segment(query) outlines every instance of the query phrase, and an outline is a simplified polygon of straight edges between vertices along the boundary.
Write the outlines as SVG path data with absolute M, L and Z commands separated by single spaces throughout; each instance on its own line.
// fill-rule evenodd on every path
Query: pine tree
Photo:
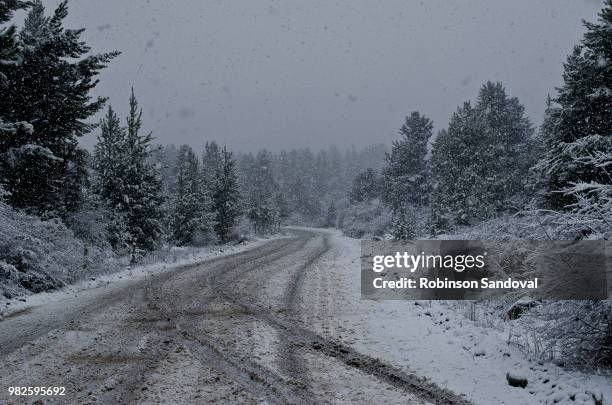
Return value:
M 555 108 L 553 99 L 548 94 L 545 104 L 546 105 L 543 122 L 533 139 L 531 151 L 531 156 L 530 160 L 534 162 L 534 166 L 530 168 L 528 177 L 525 182 L 525 188 L 532 197 L 529 203 L 533 206 L 540 206 L 545 204 L 548 200 L 548 177 L 543 168 L 538 165 L 545 153 L 545 145 L 554 137 L 554 120 L 553 116 Z
M 0 104 L 8 102 L 5 95 L 7 88 L 10 84 L 6 75 L 6 73 L 14 69 L 20 62 L 22 58 L 22 46 L 16 34 L 17 29 L 15 25 L 10 25 L 6 27 L 1 27 L 11 20 L 15 11 L 26 8 L 28 3 L 20 0 L 6 0 L 0 2 Z M 4 117 L 0 113 L 0 169 L 2 169 L 2 177 L 0 177 L 0 201 L 11 195 L 5 190 L 5 184 L 10 180 L 6 177 L 18 168 L 14 159 L 19 151 L 12 149 L 12 145 L 15 144 L 15 139 L 26 139 L 32 135 L 33 128 L 29 123 L 25 122 L 16 123 L 3 121 Z
M 240 215 L 240 200 L 238 178 L 236 170 L 236 163 L 231 152 L 224 147 L 221 153 L 220 167 L 217 168 L 216 175 L 216 181 L 213 193 L 213 211 L 215 215 L 215 224 L 214 228 L 220 240 L 224 243 L 228 241 L 232 234 L 234 228 Z
M 100 123 L 101 132 L 97 139 L 97 143 L 94 150 L 94 168 L 96 172 L 96 190 L 99 194 L 104 196 L 111 206 L 116 207 L 123 203 L 123 182 L 125 166 L 125 150 L 124 148 L 126 133 L 111 105 L 109 105 L 107 113 Z
M 124 146 L 126 136 L 125 131 L 111 105 L 109 105 L 107 113 L 100 123 L 101 132 L 97 139 L 97 143 L 95 147 L 93 163 L 94 171 L 93 190 L 110 215 L 107 232 L 110 244 L 115 249 L 119 251 L 127 246 L 128 235 L 124 219 L 125 197 L 124 182 L 127 159 Z
M 317 167 L 317 163 L 325 164 L 321 161 L 317 162 L 315 155 L 308 149 L 292 150 L 286 157 L 283 168 L 277 171 L 282 176 L 283 192 L 287 197 L 288 201 L 289 210 L 299 216 L 303 222 L 319 222 L 325 213 L 321 203 L 323 196 L 324 183 L 319 176 Z
M 367 170 L 358 174 L 353 181 L 352 187 L 349 196 L 350 201 L 354 203 L 357 202 L 370 201 L 380 197 L 381 193 L 381 187 L 380 180 L 376 171 L 369 167 Z
M 486 157 L 481 153 L 482 135 L 485 131 L 471 103 L 467 102 L 452 115 L 448 129 L 440 132 L 433 146 L 431 159 L 432 173 L 435 182 L 433 193 L 431 197 L 432 223 L 434 233 L 447 229 L 455 225 L 465 225 L 475 221 L 491 217 L 494 211 L 491 201 L 495 198 L 494 194 L 488 189 L 486 180 L 486 167 L 482 163 L 486 161 Z
M 151 154 L 151 148 L 152 134 L 141 135 L 140 131 L 142 127 L 142 113 L 133 90 L 129 102 L 130 108 L 127 120 L 126 135 L 124 146 L 126 157 L 125 171 L 123 174 L 124 200 L 123 204 L 130 245 L 134 253 L 138 251 L 151 251 L 158 247 L 163 234 L 163 212 L 161 208 L 163 204 L 161 177 L 148 161 Z M 136 253 L 132 258 L 136 259 Z
M 243 178 L 242 185 L 247 197 L 246 206 L 246 212 L 248 217 L 252 222 L 255 233 L 262 234 L 271 232 L 280 223 L 279 210 L 276 204 L 276 195 L 278 191 L 278 186 L 275 180 L 272 165 L 272 154 L 266 150 L 258 153 L 255 158 L 246 158 L 243 169 Z
M 391 229 L 391 234 L 395 240 L 413 240 L 416 236 L 416 227 L 415 214 L 412 207 L 400 206 L 393 214 Z
M 100 134 L 94 150 L 93 166 L 94 170 L 93 183 L 93 191 L 103 206 L 109 213 L 108 225 L 106 230 L 110 244 L 115 250 L 120 251 L 127 247 L 128 236 L 124 218 L 124 183 L 126 159 L 124 146 L 125 142 L 125 131 L 112 106 L 109 105 L 106 115 L 100 122 Z
M 94 188 L 100 199 L 110 211 L 112 217 L 109 231 L 111 244 L 116 248 L 127 247 L 132 251 L 132 259 L 136 260 L 140 252 L 151 251 L 159 245 L 162 236 L 163 202 L 161 178 L 149 161 L 151 156 L 151 134 L 144 136 L 140 134 L 142 123 L 142 112 L 138 107 L 138 103 L 132 89 L 129 114 L 126 128 L 122 127 L 111 106 L 101 122 L 101 133 L 95 148 L 94 163 L 96 173 Z
M 489 191 L 494 195 L 491 202 L 498 213 L 507 210 L 511 204 L 520 205 L 520 197 L 524 196 L 524 181 L 529 169 L 533 165 L 534 131 L 529 119 L 525 115 L 525 108 L 516 97 L 508 97 L 502 83 L 487 82 L 480 90 L 477 104 L 475 108 L 476 119 L 480 120 L 484 132 L 481 134 L 482 140 L 480 147 L 475 151 L 479 160 L 480 171 L 485 177 Z
M 177 187 L 173 207 L 173 239 L 181 246 L 199 242 L 204 239 L 205 234 L 212 230 L 213 213 L 211 213 L 212 203 L 209 192 L 204 186 L 201 176 L 198 159 L 190 146 L 185 145 L 179 149 L 179 155 L 177 163 L 178 168 Z
M 432 148 L 431 167 L 434 183 L 431 199 L 431 221 L 434 233 L 459 225 L 469 225 L 479 221 L 491 218 L 500 213 L 521 206 L 525 197 L 523 180 L 527 177 L 528 171 L 533 162 L 533 130 L 529 121 L 524 115 L 524 108 L 517 99 L 508 97 L 501 83 L 488 82 L 481 88 L 476 106 L 467 102 L 454 113 L 449 123 L 449 128 L 439 134 Z
M 98 83 L 95 77 L 118 53 L 87 55 L 91 49 L 80 39 L 83 30 L 71 30 L 63 28 L 63 21 L 68 14 L 67 3 L 62 1 L 51 17 L 46 17 L 41 0 L 33 0 L 31 8 L 17 39 L 20 45 L 17 53 L 3 49 L 3 59 L 8 51 L 14 63 L 1 64 L 2 100 L 0 104 L 0 120 L 7 122 L 31 122 L 32 127 L 0 141 L 0 161 L 4 174 L 4 186 L 10 194 L 8 201 L 15 207 L 46 216 L 64 215 L 66 211 L 78 208 L 81 191 L 86 182 L 86 173 L 82 151 L 78 148 L 78 138 L 90 132 L 95 126 L 84 122 L 103 107 L 105 99 L 100 97 L 92 101 L 89 94 Z M 24 3 L 12 1 L 4 4 L 0 13 L 5 19 L 15 7 Z M 10 28 L 2 32 L 2 41 L 14 41 Z
M 78 147 L 74 152 L 72 157 L 66 167 L 64 182 L 64 206 L 67 211 L 73 213 L 77 211 L 83 204 L 86 200 L 86 196 L 91 185 L 89 167 L 90 169 L 91 155 L 87 150 Z
M 546 107 L 543 122 L 540 128 L 539 134 L 542 146 L 543 147 L 545 143 L 549 144 L 554 141 L 555 131 L 555 109 L 554 102 L 549 93 L 545 103 Z
M 417 112 L 413 112 L 406 120 L 400 131 L 402 139 L 393 143 L 391 153 L 387 155 L 387 165 L 383 170 L 383 200 L 394 210 L 407 203 L 418 205 L 424 205 L 427 201 L 426 165 L 427 147 L 428 142 L 432 135 L 433 121 Z
M 3 71 L 13 69 L 20 61 L 21 57 L 20 52 L 21 52 L 20 45 L 16 36 L 17 28 L 13 25 L 9 25 L 8 27 L 0 28 L 0 86 L 4 85 L 3 83 L 7 78 Z M 28 3 L 21 0 L 4 0 L 0 2 L 0 26 L 10 21 L 15 11 L 26 8 Z
M 216 142 L 207 142 L 205 145 L 205 150 L 202 159 L 202 174 L 204 181 L 211 193 L 214 193 L 218 179 L 217 175 L 222 168 L 222 155 L 221 150 Z
M 558 89 L 558 96 L 553 99 L 555 106 L 549 110 L 547 135 L 544 140 L 546 152 L 537 167 L 548 179 L 548 202 L 552 208 L 568 208 L 579 200 L 576 193 L 567 191 L 577 184 L 610 184 L 611 180 L 607 165 L 594 165 L 594 156 L 612 154 L 612 69 L 612 0 L 606 0 L 596 23 L 584 22 L 586 30 L 581 42 L 568 57 L 564 66 L 563 85 Z

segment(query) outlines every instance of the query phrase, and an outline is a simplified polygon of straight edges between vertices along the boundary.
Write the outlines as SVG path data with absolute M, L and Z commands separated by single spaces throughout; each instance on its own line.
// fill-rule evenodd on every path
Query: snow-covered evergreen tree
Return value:
M 173 239 L 181 246 L 203 241 L 205 234 L 211 232 L 213 223 L 212 202 L 209 191 L 204 186 L 201 175 L 198 159 L 191 147 L 185 145 L 180 148 L 177 164 L 178 172 L 176 190 L 172 207 L 172 227 Z
M 272 164 L 272 154 L 267 151 L 260 151 L 255 158 L 249 155 L 244 157 L 242 165 L 242 188 L 246 196 L 246 205 L 245 210 L 248 217 L 252 222 L 255 233 L 268 233 L 273 231 L 280 223 L 279 209 L 276 203 L 276 196 L 278 192 L 278 185 L 275 181 Z
M 555 105 L 549 111 L 547 135 L 544 140 L 546 152 L 537 168 L 548 178 L 548 202 L 554 208 L 567 208 L 580 201 L 576 188 L 576 184 L 610 184 L 609 161 L 597 164 L 592 163 L 605 155 L 609 160 L 612 153 L 609 140 L 612 134 L 612 0 L 606 0 L 597 22 L 583 22 L 587 30 L 581 42 L 568 57 L 564 66 L 563 85 L 558 89 L 558 96 L 554 98 Z
M 13 136 L 3 137 L 0 142 L 0 164 L 3 170 L 3 180 L 6 190 L 10 193 L 8 200 L 13 206 L 46 216 L 64 215 L 66 211 L 78 208 L 82 190 L 86 182 L 85 158 L 78 145 L 78 138 L 90 132 L 95 126 L 84 121 L 100 110 L 105 102 L 104 98 L 91 99 L 90 93 L 97 84 L 95 77 L 118 53 L 89 55 L 90 48 L 80 38 L 83 30 L 72 30 L 63 28 L 63 21 L 68 14 L 67 3 L 62 1 L 51 17 L 45 16 L 45 10 L 40 0 L 29 2 L 31 8 L 17 39 L 18 49 L 2 49 L 3 58 L 9 57 L 12 62 L 1 66 L 2 101 L 0 105 L 0 120 L 7 122 L 30 122 L 33 126 L 27 131 L 13 131 Z M 5 20 L 10 15 L 10 11 L 24 3 L 12 1 L 4 2 L 0 13 Z M 15 42 L 10 28 L 2 32 L 2 42 Z
M 224 147 L 220 152 L 221 158 L 220 165 L 217 169 L 215 176 L 216 180 L 213 192 L 213 212 L 215 216 L 215 224 L 214 228 L 217 235 L 222 242 L 227 242 L 232 235 L 233 230 L 241 213 L 240 206 L 240 194 L 236 164 L 232 153 Z
M 317 160 L 316 156 L 308 149 L 302 150 L 294 150 L 288 153 L 281 154 L 281 166 L 277 171 L 280 182 L 282 185 L 283 192 L 287 197 L 289 209 L 292 212 L 302 220 L 307 221 L 315 218 L 320 219 L 324 213 L 321 203 L 326 184 L 331 176 L 325 176 L 319 177 L 321 167 L 325 164 L 321 160 Z M 319 169 L 316 163 L 320 164 Z
M 124 148 L 125 140 L 125 130 L 121 125 L 120 120 L 110 104 L 106 114 L 100 123 L 101 132 L 97 139 L 97 143 L 94 149 L 94 167 L 96 171 L 96 188 L 99 194 L 104 195 L 107 200 L 111 202 L 112 206 L 116 206 L 123 203 L 123 173 L 125 162 L 123 161 L 125 152 Z
M 7 27 L 1 27 L 11 20 L 15 11 L 26 8 L 29 4 L 25 1 L 19 0 L 4 0 L 0 2 L 0 89 L 4 82 L 7 78 L 3 71 L 11 69 L 20 62 L 21 58 L 20 53 L 22 49 L 18 41 L 16 34 L 17 29 L 15 25 L 10 25 Z
M 415 111 L 408 116 L 400 130 L 401 139 L 393 143 L 391 152 L 387 156 L 387 165 L 383 170 L 383 200 L 394 210 L 405 204 L 424 205 L 427 200 L 426 166 L 427 144 L 432 135 L 433 123 L 429 118 Z
M 505 211 L 512 205 L 516 208 L 520 208 L 521 202 L 520 198 L 524 192 L 524 181 L 529 169 L 533 164 L 534 130 L 529 120 L 525 115 L 525 108 L 516 97 L 509 97 L 501 83 L 487 82 L 480 90 L 476 106 L 476 119 L 482 120 L 482 141 L 479 149 L 475 150 L 477 154 L 478 164 L 482 166 L 481 172 L 486 176 L 484 180 L 488 188 L 494 196 L 491 202 L 497 212 Z
M 222 168 L 222 154 L 220 148 L 216 142 L 207 142 L 205 145 L 205 149 L 202 158 L 202 176 L 207 187 L 212 194 L 216 190 L 218 178 L 217 176 Z
M 564 208 L 571 210 L 575 215 L 572 221 L 580 226 L 582 235 L 602 239 L 603 235 L 612 233 L 612 136 L 590 135 L 566 144 L 562 152 L 564 157 L 570 158 L 573 163 L 593 172 L 598 171 L 605 176 L 605 181 L 582 181 L 572 182 L 561 192 L 566 196 L 576 201 Z
M 110 106 L 101 124 L 101 133 L 95 148 L 94 165 L 96 170 L 95 189 L 100 198 L 110 211 L 112 216 L 110 233 L 112 246 L 119 247 L 127 244 L 135 260 L 141 251 L 150 251 L 156 248 L 161 241 L 163 230 L 162 222 L 164 213 L 162 208 L 164 201 L 161 177 L 150 161 L 152 152 L 151 147 L 152 135 L 140 135 L 142 124 L 142 113 L 132 89 L 129 114 L 126 127 L 121 127 L 120 122 Z
M 106 115 L 100 122 L 101 131 L 97 139 L 97 143 L 94 150 L 94 157 L 93 161 L 94 173 L 93 187 L 94 191 L 110 215 L 107 232 L 111 246 L 115 249 L 119 250 L 127 244 L 127 231 L 123 216 L 124 198 L 124 174 L 126 161 L 125 156 L 125 131 L 111 105 L 109 105 Z
M 2 26 L 11 20 L 15 11 L 26 8 L 28 3 L 20 0 L 8 0 L 0 2 L 0 91 L 0 104 L 11 102 L 5 97 L 11 84 L 8 79 L 7 74 L 16 68 L 23 59 L 23 46 L 17 35 L 17 27 L 12 24 L 7 27 Z M 6 117 L 0 114 L 0 166 L 2 177 L 0 177 L 0 187 L 2 191 L 1 199 L 6 199 L 12 195 L 4 187 L 13 188 L 9 183 L 11 177 L 15 178 L 20 167 L 19 159 L 21 155 L 20 150 L 15 147 L 19 145 L 19 140 L 25 140 L 33 134 L 33 126 L 24 121 L 19 123 L 5 122 Z
M 354 178 L 349 196 L 350 201 L 354 203 L 357 202 L 369 201 L 380 197 L 382 188 L 381 180 L 375 170 L 369 167 L 366 171 L 360 173 Z
M 501 212 L 520 207 L 524 200 L 524 181 L 533 162 L 533 130 L 529 121 L 524 115 L 524 108 L 517 98 L 508 97 L 501 83 L 488 82 L 481 88 L 476 106 L 467 102 L 454 113 L 450 120 L 448 130 L 441 131 L 432 148 L 431 167 L 434 183 L 434 189 L 431 199 L 431 222 L 434 233 L 456 225 L 467 225 L 493 217 Z
M 387 164 L 382 173 L 382 195 L 384 203 L 391 208 L 393 220 L 392 225 L 392 233 L 399 239 L 405 239 L 410 237 L 409 232 L 414 232 L 414 227 L 410 227 L 406 222 L 406 211 L 412 212 L 414 208 L 426 205 L 429 197 L 428 169 L 426 160 L 428 143 L 433 131 L 433 122 L 428 118 L 415 111 L 408 116 L 400 129 L 401 140 L 393 142 L 391 151 L 387 156 Z
M 411 240 L 418 236 L 417 233 L 417 227 L 414 208 L 410 206 L 404 205 L 395 210 L 392 215 L 391 232 L 392 235 L 395 240 Z
M 125 150 L 125 170 L 123 174 L 124 202 L 123 206 L 129 238 L 129 243 L 134 253 L 139 250 L 150 251 L 159 246 L 163 233 L 162 223 L 164 214 L 161 208 L 164 201 L 162 193 L 161 176 L 150 163 L 152 134 L 141 135 L 142 121 L 142 112 L 139 108 L 133 89 L 129 102 L 130 108 L 127 120 L 126 135 L 124 146 Z
M 485 131 L 471 103 L 467 102 L 452 115 L 448 129 L 440 132 L 433 146 L 431 159 L 432 173 L 434 180 L 434 188 L 431 198 L 432 224 L 434 232 L 446 229 L 455 224 L 460 225 L 491 217 L 495 212 L 491 202 L 495 197 L 484 180 L 487 176 L 481 171 L 487 169 L 482 164 L 483 159 L 479 163 L 482 135 Z

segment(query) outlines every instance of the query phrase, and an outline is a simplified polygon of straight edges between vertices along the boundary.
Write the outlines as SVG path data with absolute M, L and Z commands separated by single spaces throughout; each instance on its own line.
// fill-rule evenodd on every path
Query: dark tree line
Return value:
M 352 148 L 342 151 L 335 147 L 314 152 L 307 148 L 298 150 L 284 151 L 274 154 L 264 150 L 256 155 L 244 154 L 239 157 L 240 177 L 245 196 L 246 211 L 254 221 L 259 223 L 258 228 L 276 228 L 282 223 L 298 224 L 316 226 L 335 226 L 341 209 L 348 204 L 346 196 L 350 193 L 351 181 L 355 174 L 368 168 L 380 169 L 383 165 L 386 148 L 382 145 L 376 145 L 359 150 Z
M 354 174 L 369 167 L 382 168 L 386 149 L 381 145 L 359 150 L 352 148 L 342 152 L 334 147 L 314 153 L 309 149 L 292 150 L 273 153 L 265 150 L 254 154 L 240 154 L 234 159 L 232 153 L 212 142 L 206 145 L 201 161 L 202 181 L 208 184 L 220 184 L 218 191 L 210 190 L 208 194 L 212 198 L 217 224 L 227 224 L 226 218 L 233 218 L 230 225 L 216 225 L 215 230 L 221 239 L 228 238 L 232 228 L 243 219 L 248 220 L 252 232 L 264 234 L 278 231 L 280 226 L 286 224 L 296 224 L 316 226 L 335 226 L 341 211 L 348 203 L 346 196 L 350 190 L 351 180 Z M 177 164 L 186 147 L 168 145 L 153 151 L 152 161 L 160 166 L 160 171 L 168 195 L 180 194 L 181 165 Z M 229 200 L 224 199 L 226 195 L 232 196 Z M 189 155 L 195 155 L 192 150 Z

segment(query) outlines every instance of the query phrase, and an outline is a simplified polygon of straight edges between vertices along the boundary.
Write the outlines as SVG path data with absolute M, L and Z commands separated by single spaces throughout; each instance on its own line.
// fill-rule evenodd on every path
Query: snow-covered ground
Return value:
M 443 302 L 389 301 L 362 300 L 360 293 L 360 241 L 342 236 L 337 231 L 316 231 L 328 233 L 329 250 L 306 270 L 297 307 L 301 322 L 325 337 L 339 340 L 359 352 L 428 379 L 437 385 L 464 396 L 475 404 L 595 404 L 594 398 L 603 398 L 603 405 L 612 400 L 612 375 L 589 375 L 581 372 L 568 370 L 553 364 L 530 361 L 526 354 L 508 343 L 508 335 L 503 328 L 489 328 L 469 320 L 458 306 Z M 237 246 L 177 251 L 161 260 L 81 282 L 52 293 L 43 293 L 25 297 L 25 302 L 17 300 L 0 302 L 0 310 L 6 318 L 22 319 L 20 313 L 34 308 L 39 319 L 52 319 L 53 314 L 62 314 L 68 308 L 91 302 L 106 294 L 145 279 L 149 276 L 225 255 L 237 253 L 262 245 L 266 240 L 258 240 Z M 312 360 L 307 359 L 311 381 L 318 389 L 317 381 L 329 382 L 330 373 L 317 374 L 320 361 L 318 357 Z M 346 389 L 353 392 L 356 383 L 360 392 L 380 394 L 377 385 L 368 390 L 356 377 L 345 380 L 351 383 Z M 512 387 L 507 383 L 507 373 L 529 380 L 525 388 Z M 291 262 L 303 262 L 295 256 L 286 256 L 288 263 L 272 261 L 276 270 L 291 267 Z M 176 363 L 177 379 L 192 368 L 186 363 Z M 277 286 L 287 283 L 282 276 L 278 280 L 266 276 L 263 280 Z M 255 348 L 266 348 L 262 343 L 262 334 L 256 334 Z M 116 320 L 103 320 L 104 328 L 112 328 Z M 121 307 L 112 313 L 128 314 L 130 309 Z M 13 360 L 19 364 L 20 352 L 15 352 Z M 278 276 L 287 275 L 289 271 L 280 271 Z M 101 316 L 112 311 L 100 311 Z M 264 270 L 262 274 L 275 274 Z M 128 300 L 121 305 L 131 304 Z
M 360 242 L 330 230 L 331 251 L 316 265 L 316 270 L 306 284 L 302 296 L 305 321 L 314 324 L 321 333 L 339 338 L 359 351 L 407 369 L 429 379 L 438 385 L 460 394 L 477 404 L 595 404 L 594 398 L 604 398 L 604 404 L 612 400 L 612 375 L 588 375 L 581 372 L 568 370 L 549 363 L 539 363 L 531 360 L 517 348 L 507 344 L 508 334 L 501 330 L 478 326 L 453 304 L 444 302 L 378 301 L 362 300 L 360 294 Z M 507 373 L 527 378 L 528 384 L 525 389 L 509 386 L 506 377 Z M 307 308 L 320 307 L 322 301 L 328 313 L 308 313 Z
M 9 299 L 0 296 L 0 321 L 4 317 L 10 317 L 11 315 L 32 307 L 47 306 L 54 303 L 59 304 L 66 302 L 70 302 L 70 298 L 79 294 L 79 299 L 113 289 L 119 288 L 130 282 L 141 280 L 149 276 L 178 268 L 195 264 L 218 257 L 238 253 L 264 244 L 272 238 L 260 238 L 232 246 L 228 245 L 222 246 L 210 246 L 199 248 L 173 248 L 165 252 L 160 251 L 144 259 L 144 263 L 134 266 L 128 266 L 117 272 L 96 277 L 91 277 L 57 290 Z M 281 234 L 274 238 L 282 237 Z

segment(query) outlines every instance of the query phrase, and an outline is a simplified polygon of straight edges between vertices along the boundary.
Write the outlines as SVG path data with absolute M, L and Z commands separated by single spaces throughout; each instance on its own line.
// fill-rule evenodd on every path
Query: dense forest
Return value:
M 567 59 L 562 85 L 549 100 L 541 128 L 535 128 L 519 99 L 508 94 L 502 83 L 484 83 L 474 102 L 466 101 L 455 110 L 446 128 L 433 134 L 434 123 L 422 112 L 409 113 L 399 131 L 400 138 L 387 149 L 383 144 L 364 149 L 295 150 L 279 152 L 235 153 L 209 139 L 204 151 L 193 150 L 190 146 L 154 145 L 154 134 L 142 133 L 142 111 L 132 89 L 129 111 L 119 115 L 105 98 L 90 96 L 98 81 L 97 76 L 120 52 L 94 54 L 80 38 L 84 30 L 64 28 L 63 22 L 69 11 L 65 1 L 49 16 L 41 1 L 27 2 L 16 0 L 2 2 L 0 13 L 2 28 L 0 165 L 3 201 L 15 210 L 44 219 L 58 218 L 77 233 L 97 231 L 116 251 L 142 255 L 166 242 L 181 245 L 233 240 L 245 235 L 245 219 L 254 233 L 270 233 L 284 224 L 338 226 L 351 236 L 388 235 L 401 239 L 440 235 L 507 215 L 540 213 L 576 224 L 574 238 L 609 236 L 610 200 L 610 136 L 612 92 L 609 88 L 611 47 L 608 30 L 612 19 L 612 4 L 608 2 L 597 23 L 586 23 L 586 34 Z M 94 131 L 99 139 L 93 151 L 82 149 L 78 139 Z M 20 29 L 10 23 L 14 11 L 27 8 L 27 16 Z M 106 107 L 105 114 L 98 124 L 91 120 Z M 101 222 L 84 226 L 78 218 Z
M 28 8 L 28 13 L 21 30 L 11 24 L 2 30 L 2 88 L 0 160 L 3 200 L 16 210 L 45 219 L 59 219 L 79 236 L 96 242 L 105 241 L 119 254 L 129 253 L 134 260 L 166 243 L 182 246 L 231 241 L 243 238 L 251 231 L 258 234 L 275 232 L 283 222 L 323 226 L 331 212 L 335 223 L 335 205 L 345 199 L 353 174 L 369 167 L 380 168 L 384 160 L 385 146 L 370 147 L 357 152 L 354 148 L 343 151 L 333 148 L 315 153 L 307 149 L 276 153 L 237 154 L 209 140 L 204 151 L 194 151 L 190 146 L 154 145 L 154 134 L 142 133 L 142 110 L 132 89 L 125 120 L 105 98 L 92 99 L 90 94 L 98 82 L 96 77 L 120 52 L 91 54 L 89 47 L 79 39 L 83 31 L 64 28 L 63 21 L 68 14 L 67 1 L 63 3 L 48 17 L 42 2 L 2 2 L 2 23 L 9 23 L 13 11 Z M 79 146 L 79 138 L 91 132 L 97 133 L 97 144 L 91 153 Z M 98 124 L 88 122 L 107 105 L 106 112 Z M 240 226 L 245 219 L 251 224 Z

